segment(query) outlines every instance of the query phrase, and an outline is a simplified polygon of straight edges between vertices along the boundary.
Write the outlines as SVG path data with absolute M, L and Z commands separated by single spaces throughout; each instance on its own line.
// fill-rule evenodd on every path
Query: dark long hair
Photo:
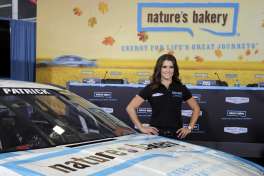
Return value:
M 164 54 L 159 57 L 156 63 L 153 74 L 151 78 L 151 83 L 150 83 L 153 88 L 158 87 L 161 83 L 161 70 L 163 63 L 165 60 L 170 61 L 173 63 L 174 71 L 172 78 L 172 82 L 178 83 L 182 83 L 181 82 L 179 78 L 179 70 L 176 59 L 173 55 L 169 54 Z

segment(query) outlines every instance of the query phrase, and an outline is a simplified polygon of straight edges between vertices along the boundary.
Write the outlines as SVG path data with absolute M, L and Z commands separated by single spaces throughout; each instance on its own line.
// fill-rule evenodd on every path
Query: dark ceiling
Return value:
M 33 2 L 36 2 L 36 0 L 17 0 L 18 2 L 18 19 L 22 19 L 35 18 L 36 16 L 36 4 Z M 0 18 L 7 18 L 11 19 L 12 17 L 12 0 L 0 0 Z

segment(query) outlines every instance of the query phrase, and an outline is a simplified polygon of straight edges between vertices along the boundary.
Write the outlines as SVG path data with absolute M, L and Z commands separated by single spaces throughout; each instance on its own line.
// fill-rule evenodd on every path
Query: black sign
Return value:
M 190 136 L 190 140 L 205 141 L 230 142 L 260 143 L 264 142 L 263 126 L 264 122 L 263 116 L 264 112 L 263 103 L 264 105 L 264 91 L 260 88 L 243 88 L 245 89 L 234 88 L 196 87 L 189 88 L 190 89 L 194 97 L 199 104 L 201 109 L 200 117 Z M 74 92 L 101 107 L 104 108 L 117 117 L 133 127 L 133 125 L 129 118 L 125 109 L 131 99 L 142 89 L 144 85 L 133 86 L 127 85 L 103 85 L 74 84 L 75 83 L 69 85 L 69 89 Z M 150 105 L 146 102 L 137 109 L 137 113 L 143 123 L 148 123 L 152 112 Z M 182 110 L 183 126 L 188 126 L 192 111 L 185 102 Z

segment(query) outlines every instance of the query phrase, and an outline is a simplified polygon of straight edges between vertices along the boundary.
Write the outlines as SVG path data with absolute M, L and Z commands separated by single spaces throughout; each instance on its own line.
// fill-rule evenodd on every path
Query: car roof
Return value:
M 61 56 L 56 57 L 53 59 L 57 59 L 68 58 L 74 58 L 83 59 L 83 57 L 75 55 L 63 55 Z
M 40 88 L 47 89 L 62 90 L 61 88 L 50 85 L 43 84 L 39 83 L 29 82 L 24 81 L 10 80 L 4 80 L 0 79 L 0 88 L 6 87 L 13 88 Z

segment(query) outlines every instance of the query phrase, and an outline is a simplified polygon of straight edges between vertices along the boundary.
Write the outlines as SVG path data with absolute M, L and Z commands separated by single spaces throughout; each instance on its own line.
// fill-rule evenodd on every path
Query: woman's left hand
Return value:
M 176 133 L 178 134 L 177 137 L 181 139 L 186 137 L 190 132 L 191 134 L 191 130 L 187 128 L 183 127 L 183 128 L 178 129 Z

